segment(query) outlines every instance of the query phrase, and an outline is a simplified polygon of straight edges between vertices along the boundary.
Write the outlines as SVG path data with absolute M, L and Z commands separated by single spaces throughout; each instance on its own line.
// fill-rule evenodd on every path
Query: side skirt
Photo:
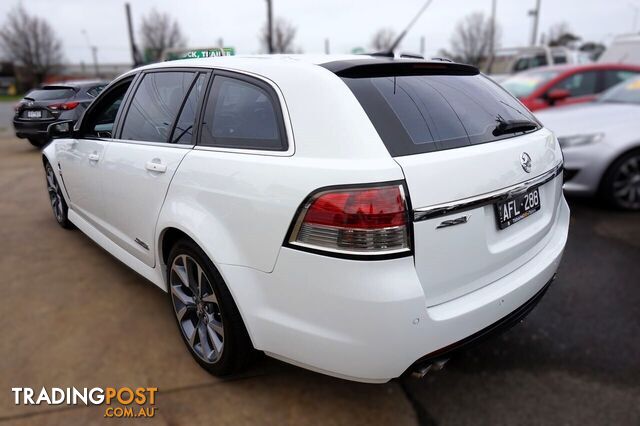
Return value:
M 68 216 L 69 220 L 79 229 L 101 247 L 117 259 L 139 274 L 143 277 L 162 289 L 162 290 L 167 291 L 163 273 L 159 269 L 150 267 L 145 264 L 133 256 L 109 239 L 92 225 L 76 213 L 69 207 Z

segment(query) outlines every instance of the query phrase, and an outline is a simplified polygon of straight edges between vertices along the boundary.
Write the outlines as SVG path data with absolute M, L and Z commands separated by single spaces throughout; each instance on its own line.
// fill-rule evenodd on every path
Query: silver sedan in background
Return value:
M 605 92 L 595 102 L 545 110 L 535 114 L 542 123 L 556 133 L 563 151 L 565 162 L 565 178 L 564 191 L 569 194 L 600 197 L 614 207 L 630 210 L 640 210 L 640 77 L 621 83 Z

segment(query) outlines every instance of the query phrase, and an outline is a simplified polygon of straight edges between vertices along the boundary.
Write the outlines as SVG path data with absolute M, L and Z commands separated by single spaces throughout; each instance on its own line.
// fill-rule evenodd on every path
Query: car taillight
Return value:
M 410 252 L 408 210 L 403 186 L 399 184 L 359 188 L 350 188 L 322 191 L 310 197 L 302 207 L 288 240 L 290 245 L 318 250 L 351 255 L 369 255 L 392 254 Z
M 75 108 L 79 105 L 79 102 L 68 102 L 66 103 L 61 103 L 48 105 L 48 108 L 54 110 L 71 110 Z

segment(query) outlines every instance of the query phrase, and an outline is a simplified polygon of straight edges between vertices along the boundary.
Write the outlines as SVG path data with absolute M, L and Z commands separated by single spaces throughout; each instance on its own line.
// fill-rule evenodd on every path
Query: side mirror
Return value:
M 57 138 L 64 138 L 71 137 L 73 133 L 73 120 L 66 120 L 50 124 L 47 129 L 47 133 L 50 139 Z
M 571 93 L 566 89 L 554 89 L 549 92 L 548 92 L 546 97 L 550 104 L 554 105 L 553 104 L 559 101 L 561 101 L 569 97 L 570 97 Z

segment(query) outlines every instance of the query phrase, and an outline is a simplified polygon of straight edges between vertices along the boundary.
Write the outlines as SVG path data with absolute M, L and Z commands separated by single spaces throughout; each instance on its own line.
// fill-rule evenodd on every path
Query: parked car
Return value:
M 555 136 L 506 91 L 470 66 L 447 62 L 372 57 L 324 56 L 227 57 L 179 60 L 151 65 L 128 72 L 105 88 L 73 129 L 68 121 L 51 126 L 51 135 L 58 137 L 43 152 L 49 194 L 56 219 L 62 227 L 76 226 L 121 261 L 169 293 L 179 330 L 190 353 L 201 366 L 215 375 L 239 372 L 254 349 L 305 368 L 353 380 L 383 382 L 407 372 L 423 373 L 429 365 L 441 362 L 466 345 L 518 321 L 532 309 L 554 278 L 567 238 L 570 211 L 562 195 L 562 155 Z
M 563 150 L 565 161 L 565 192 L 576 195 L 591 196 L 598 195 L 615 207 L 631 210 L 640 210 L 640 76 L 620 84 L 601 95 L 596 102 L 546 110 L 537 115 L 542 122 L 556 133 Z
M 483 71 L 491 76 L 494 80 L 499 82 L 507 78 L 511 75 L 532 69 L 547 66 L 566 64 L 582 64 L 591 62 L 588 55 L 583 52 L 565 47 L 533 46 L 529 47 L 496 49 L 496 53 L 482 66 Z
M 640 65 L 640 34 L 634 33 L 632 34 L 625 34 L 617 36 L 598 59 L 599 62 L 612 63 L 624 63 Z
M 24 98 L 16 105 L 13 123 L 17 138 L 25 138 L 36 147 L 42 147 L 48 142 L 47 129 L 50 124 L 57 122 L 69 120 L 76 122 L 90 103 L 108 83 L 104 81 L 77 81 L 45 85 L 26 94 Z
M 586 102 L 595 100 L 598 94 L 629 78 L 640 75 L 640 66 L 620 64 L 589 64 L 591 65 L 545 67 L 518 74 L 502 82 L 502 86 L 514 95 L 531 111 L 536 111 L 546 108 Z

